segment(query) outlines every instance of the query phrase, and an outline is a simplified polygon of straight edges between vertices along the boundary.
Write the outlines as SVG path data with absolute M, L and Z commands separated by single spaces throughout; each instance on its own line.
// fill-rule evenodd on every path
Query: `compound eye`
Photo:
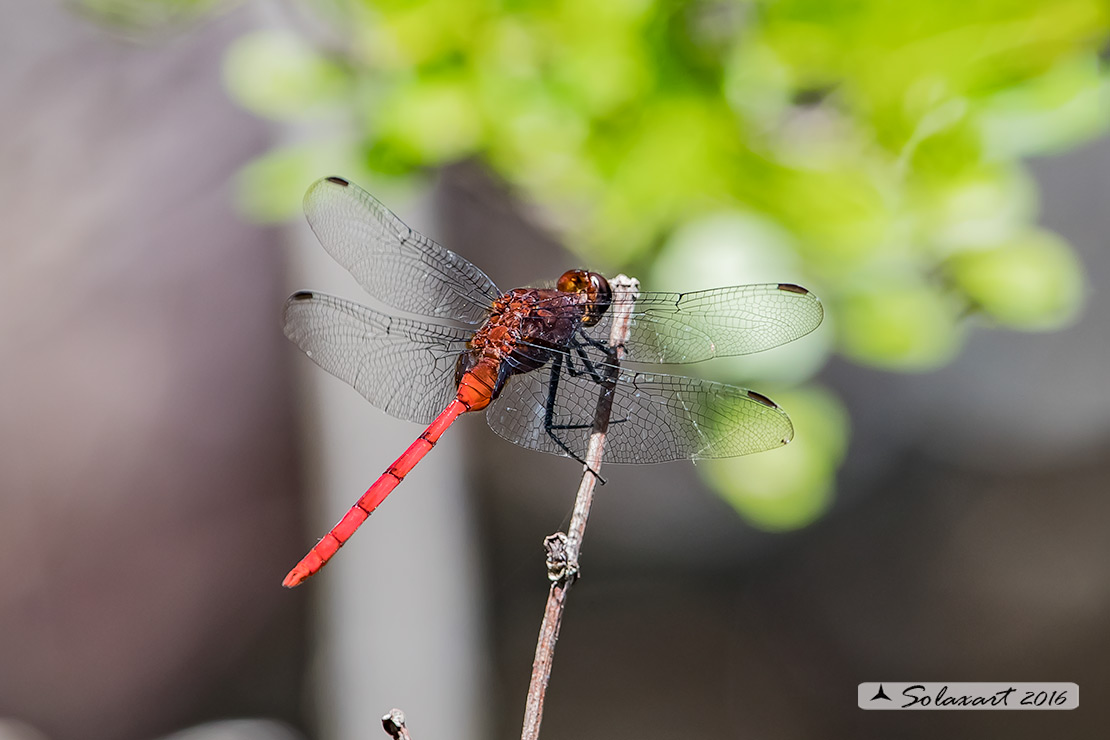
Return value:
M 589 285 L 584 291 L 589 302 L 582 322 L 587 326 L 592 326 L 598 323 L 612 302 L 612 291 L 605 277 L 597 273 L 590 272 L 585 275 Z
M 590 300 L 607 305 L 611 304 L 612 293 L 611 289 L 606 278 L 598 273 L 592 272 L 588 272 L 587 276 L 589 283 L 589 287 L 587 291 Z
M 563 274 L 559 279 L 556 285 L 558 291 L 571 293 L 584 292 L 587 288 L 589 281 L 589 273 L 583 270 L 570 270 Z

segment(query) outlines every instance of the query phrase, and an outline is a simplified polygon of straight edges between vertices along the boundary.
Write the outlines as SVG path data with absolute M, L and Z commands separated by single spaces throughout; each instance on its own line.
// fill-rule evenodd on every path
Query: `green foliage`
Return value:
M 959 346 L 962 336 L 958 320 L 961 308 L 948 294 L 938 291 L 918 275 L 909 274 L 880 274 L 862 281 L 846 293 L 839 306 L 839 347 L 846 356 L 861 362 L 889 369 L 916 370 L 931 369 L 949 360 Z
M 224 61 L 224 82 L 231 95 L 244 107 L 259 115 L 282 119 L 341 104 L 350 84 L 344 70 L 339 64 L 320 55 L 298 38 L 290 35 L 267 32 L 256 32 L 239 38 L 229 51 Z M 266 70 L 265 75 L 259 75 L 257 70 Z
M 973 303 L 1005 325 L 1025 329 L 1055 328 L 1073 318 L 1079 308 L 1083 295 L 1077 288 L 1082 282 L 1081 268 L 1069 247 L 1051 234 L 1031 231 L 1011 242 L 983 249 L 961 253 L 951 260 L 949 268 L 957 285 Z
M 837 398 L 821 388 L 811 387 L 776 393 L 776 397 L 790 413 L 795 429 L 795 439 L 788 446 L 757 455 L 699 462 L 697 468 L 702 477 L 729 503 L 753 525 L 769 531 L 785 531 L 805 526 L 820 517 L 832 503 L 835 473 L 845 453 L 849 430 L 847 413 Z
M 946 363 L 962 345 L 967 315 L 982 312 L 994 323 L 1025 330 L 1057 326 L 1075 314 L 1083 292 L 1083 276 L 1069 245 L 1035 227 L 1037 194 L 1018 157 L 1062 150 L 1104 133 L 1110 123 L 1110 80 L 1100 54 L 1110 38 L 1110 5 L 1100 0 L 356 0 L 315 4 L 334 31 L 326 49 L 287 32 L 266 32 L 241 38 L 226 57 L 227 88 L 246 108 L 271 118 L 323 120 L 324 141 L 269 155 L 243 173 L 249 212 L 267 220 L 295 216 L 304 187 L 323 172 L 409 177 L 460 159 L 477 158 L 550 212 L 566 243 L 591 265 L 689 281 L 680 287 L 785 278 L 810 286 L 825 300 L 832 329 L 791 358 L 724 366 L 725 380 L 776 375 L 790 366 L 814 373 L 830 346 L 856 362 L 888 369 L 920 371 Z M 706 467 L 708 477 L 744 513 L 770 527 L 794 526 L 814 517 L 825 504 L 848 426 L 838 421 L 823 427 L 812 419 L 823 414 L 842 416 L 825 393 L 797 396 L 798 441 L 786 451 Z

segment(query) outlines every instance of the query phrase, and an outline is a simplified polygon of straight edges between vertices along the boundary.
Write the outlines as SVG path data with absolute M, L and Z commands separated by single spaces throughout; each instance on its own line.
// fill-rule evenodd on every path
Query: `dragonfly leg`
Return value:
M 605 382 L 595 365 L 587 356 L 581 344 L 575 342 L 573 346 L 576 353 L 583 364 L 583 370 L 575 370 L 571 356 L 567 354 L 567 372 L 573 377 L 577 377 L 586 373 L 596 383 L 601 384 Z M 588 425 L 569 425 L 554 427 L 562 429 L 579 429 L 592 427 L 592 423 Z M 611 419 L 608 423 L 612 425 L 628 421 L 628 419 Z M 588 342 L 596 346 L 602 344 L 583 335 Z
M 603 352 L 608 356 L 612 356 L 612 352 L 608 342 L 591 337 L 579 328 L 578 334 L 587 344 Z
M 576 370 L 574 364 L 570 355 L 567 355 L 567 372 L 573 377 L 577 377 L 583 374 L 587 374 L 596 383 L 601 384 L 606 382 L 594 364 L 587 356 L 584 349 L 581 344 L 574 342 L 573 347 L 583 366 L 583 370 Z
M 564 355 L 556 354 L 553 362 L 547 400 L 545 405 L 544 426 L 545 432 L 567 455 L 581 464 L 603 485 L 606 483 L 605 479 L 565 443 L 556 432 L 568 429 L 585 429 L 593 425 L 556 425 L 554 421 L 555 405 L 558 389 L 559 379 L 562 373 Z

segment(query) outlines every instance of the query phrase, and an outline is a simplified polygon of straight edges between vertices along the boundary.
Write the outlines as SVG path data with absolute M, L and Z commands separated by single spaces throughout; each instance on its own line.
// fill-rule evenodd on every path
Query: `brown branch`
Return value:
M 402 710 L 395 708 L 381 718 L 384 730 L 395 740 L 411 740 L 410 736 L 405 723 L 405 716 Z
M 612 322 L 609 340 L 610 355 L 606 369 L 607 376 L 601 386 L 585 461 L 585 467 L 567 534 L 557 533 L 546 538 L 548 577 L 552 581 L 540 629 L 525 709 L 521 740 L 538 740 L 545 696 L 550 677 L 555 649 L 568 591 L 579 575 L 579 553 L 601 465 L 616 381 L 630 327 L 632 309 L 640 287 L 637 280 L 620 275 L 609 282 L 614 296 L 611 308 Z

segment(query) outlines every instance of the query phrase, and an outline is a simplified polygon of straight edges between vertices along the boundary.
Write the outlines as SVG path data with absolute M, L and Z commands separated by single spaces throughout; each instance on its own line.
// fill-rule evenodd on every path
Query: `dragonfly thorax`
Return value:
M 497 398 L 505 382 L 513 375 L 538 369 L 550 360 L 551 352 L 565 350 L 577 330 L 587 323 L 587 316 L 592 307 L 589 297 L 591 290 L 595 296 L 601 288 L 591 281 L 580 290 L 570 291 L 546 289 L 518 288 L 504 294 L 493 302 L 488 319 L 468 341 L 466 351 L 457 359 L 456 382 L 460 385 L 475 376 L 487 385 L 490 400 Z

